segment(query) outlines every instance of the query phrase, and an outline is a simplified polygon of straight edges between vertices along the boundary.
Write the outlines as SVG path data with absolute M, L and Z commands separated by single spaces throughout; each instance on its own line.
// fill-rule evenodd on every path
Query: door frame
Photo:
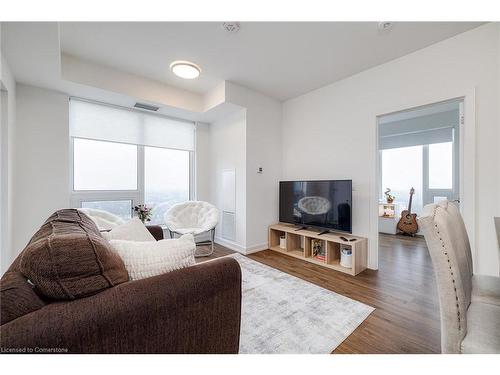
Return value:
M 477 267 L 477 255 L 475 219 L 475 153 L 476 121 L 475 106 L 476 108 L 475 87 L 451 92 L 447 94 L 430 97 L 417 102 L 410 102 L 404 105 L 389 106 L 375 114 L 375 146 L 373 151 L 371 183 L 370 226 L 370 236 L 373 240 L 372 246 L 375 246 L 376 259 L 370 259 L 370 265 L 378 267 L 378 254 L 379 244 L 378 221 L 379 177 L 381 170 L 379 152 L 379 118 L 389 114 L 416 109 L 434 104 L 456 100 L 462 100 L 463 104 L 461 111 L 459 145 L 459 178 L 460 208 L 467 230 L 471 246 L 474 266 Z

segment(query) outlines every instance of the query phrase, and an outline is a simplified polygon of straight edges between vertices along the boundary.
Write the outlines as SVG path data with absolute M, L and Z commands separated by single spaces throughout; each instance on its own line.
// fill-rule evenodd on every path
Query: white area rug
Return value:
M 242 315 L 240 345 L 240 353 L 265 354 L 292 353 L 315 353 L 326 354 L 331 352 L 349 336 L 370 314 L 374 308 L 320 287 L 250 259 L 239 254 L 230 255 L 240 263 L 242 271 Z

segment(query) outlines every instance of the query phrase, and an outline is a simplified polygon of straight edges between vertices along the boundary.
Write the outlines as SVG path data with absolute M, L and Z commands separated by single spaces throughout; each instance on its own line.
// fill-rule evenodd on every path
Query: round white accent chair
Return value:
M 97 226 L 100 231 L 108 231 L 119 225 L 124 224 L 126 221 L 120 217 L 114 214 L 104 210 L 89 208 L 78 208 L 78 210 L 84 213 L 88 216 L 95 222 Z
M 205 245 L 210 244 L 210 251 L 207 252 L 202 249 L 197 247 L 195 257 L 209 256 L 213 253 L 214 245 L 215 229 L 218 223 L 219 217 L 219 211 L 215 206 L 207 202 L 201 201 L 187 201 L 173 205 L 165 214 L 164 219 L 166 225 L 172 238 L 186 234 L 200 235 L 206 233 L 210 233 L 210 240 L 196 242 L 197 245 Z

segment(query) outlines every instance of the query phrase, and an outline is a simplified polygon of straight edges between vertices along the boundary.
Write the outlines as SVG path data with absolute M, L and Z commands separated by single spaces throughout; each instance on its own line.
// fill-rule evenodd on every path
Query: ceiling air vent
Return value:
M 134 106 L 136 108 L 142 109 L 150 111 L 155 111 L 155 112 L 159 110 L 159 107 L 137 102 Z
M 226 31 L 230 33 L 237 33 L 240 29 L 240 23 L 238 22 L 223 22 L 222 26 L 224 29 Z

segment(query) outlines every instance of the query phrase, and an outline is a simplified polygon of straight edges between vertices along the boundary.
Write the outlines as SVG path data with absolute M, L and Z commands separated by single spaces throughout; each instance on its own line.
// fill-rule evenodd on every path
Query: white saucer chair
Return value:
M 219 219 L 219 212 L 217 208 L 208 202 L 200 201 L 187 201 L 173 205 L 166 213 L 164 217 L 166 225 L 170 233 L 171 238 L 189 233 L 195 236 L 210 232 L 210 240 L 201 241 L 196 243 L 198 245 L 211 245 L 209 253 L 200 248 L 196 248 L 195 257 L 209 256 L 213 253 L 214 245 L 215 229 Z
M 78 208 L 78 210 L 84 213 L 92 219 L 95 223 L 100 231 L 108 231 L 119 225 L 124 224 L 126 221 L 120 217 L 107 211 L 98 209 L 88 208 Z

